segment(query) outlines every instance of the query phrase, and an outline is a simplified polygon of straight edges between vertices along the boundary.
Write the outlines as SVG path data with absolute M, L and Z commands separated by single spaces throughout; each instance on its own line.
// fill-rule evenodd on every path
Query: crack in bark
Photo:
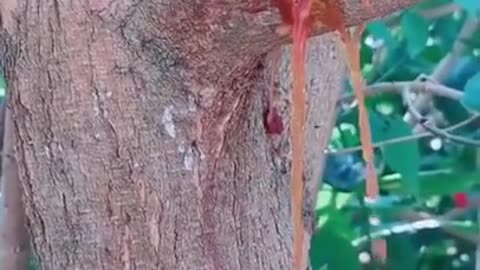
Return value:
M 200 104 L 212 104 L 210 107 L 202 109 L 197 136 L 197 142 L 201 152 L 205 156 L 200 162 L 200 179 L 201 190 L 202 218 L 208 230 L 215 230 L 217 222 L 215 222 L 215 206 L 218 202 L 216 195 L 218 191 L 218 185 L 215 173 L 218 162 L 224 152 L 224 147 L 227 125 L 234 114 L 238 114 L 240 101 L 246 96 L 238 93 L 234 95 L 219 94 L 210 100 L 204 100 Z M 204 231 L 203 238 L 208 255 L 213 262 L 215 269 L 224 269 L 221 265 L 226 265 L 224 256 L 219 251 L 215 233 Z
M 122 239 L 122 261 L 124 270 L 131 270 L 132 263 L 134 266 L 134 262 L 131 257 L 131 237 L 130 232 L 129 221 L 125 221 Z M 129 220 L 128 218 L 125 220 Z
M 180 261 L 179 254 L 178 256 L 177 244 L 179 241 L 179 234 L 177 230 L 178 226 L 178 221 L 176 217 L 174 222 L 175 226 L 173 230 L 174 237 L 173 242 L 173 251 L 175 260 L 174 261 L 174 265 L 177 266 Z

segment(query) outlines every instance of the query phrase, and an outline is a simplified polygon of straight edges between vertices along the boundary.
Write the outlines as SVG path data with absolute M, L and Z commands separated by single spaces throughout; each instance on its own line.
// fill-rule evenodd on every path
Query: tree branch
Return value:
M 344 2 L 339 4 L 343 6 L 343 11 L 346 25 L 349 27 L 358 25 L 365 22 L 376 19 L 381 18 L 420 2 L 420 0 L 392 0 L 388 1 L 378 0 L 372 0 L 370 6 L 366 7 L 358 0 L 342 0 L 336 2 Z M 323 27 L 320 27 L 314 30 L 313 35 L 320 35 L 333 30 L 327 29 Z M 271 25 L 272 29 L 275 29 L 282 24 L 278 15 Z M 277 15 L 277 11 L 273 11 L 273 15 Z
M 449 98 L 453 100 L 460 100 L 463 95 L 463 92 L 440 84 L 428 81 L 400 81 L 398 82 L 383 82 L 374 84 L 367 87 L 365 94 L 367 96 L 372 96 L 374 95 L 392 92 L 396 92 L 400 93 L 407 87 L 414 91 L 419 92 L 426 92 L 431 93 L 435 95 L 444 97 Z M 351 93 L 340 98 L 338 102 L 352 102 L 355 97 Z
M 455 64 L 459 56 L 464 52 L 467 47 L 464 43 L 464 41 L 472 36 L 478 28 L 480 22 L 476 19 L 467 19 L 462 28 L 453 45 L 452 51 L 443 58 L 429 77 L 432 80 L 436 82 L 440 82 L 444 80 L 444 79 Z M 421 111 L 428 106 L 428 104 L 431 99 L 431 95 L 426 95 L 424 94 L 417 97 L 417 98 L 413 104 L 418 111 Z M 404 116 L 404 120 L 409 123 L 413 125 L 417 124 L 417 123 L 411 113 L 412 112 L 407 112 Z M 418 128 L 413 129 L 418 132 Z
M 219 0 L 207 0 L 195 5 L 181 1 L 170 0 L 166 5 L 170 7 L 166 9 L 156 8 L 152 1 L 144 1 L 131 8 L 138 11 L 126 21 L 137 20 L 151 26 L 140 30 L 136 25 L 125 24 L 122 30 L 127 38 L 129 33 L 135 33 L 144 36 L 154 36 L 163 43 L 161 44 L 156 40 L 150 41 L 148 45 L 153 46 L 172 47 L 181 59 L 188 64 L 196 74 L 195 79 L 199 81 L 208 82 L 217 81 L 221 78 L 228 78 L 246 67 L 253 68 L 261 57 L 280 45 L 290 43 L 291 39 L 284 35 L 280 35 L 277 30 L 283 25 L 278 10 L 270 1 L 246 0 L 227 1 Z M 385 16 L 419 2 L 420 0 L 373 0 L 370 8 L 363 7 L 359 0 L 344 0 L 338 1 L 343 7 L 346 26 L 354 26 L 364 22 Z M 313 30 L 313 36 L 323 34 L 332 30 L 321 28 Z M 175 20 L 160 22 L 158 18 L 169 18 L 175 15 Z M 137 39 L 127 40 L 133 44 L 139 43 Z M 178 10 L 173 15 L 171 10 Z M 185 27 L 185 25 L 191 25 L 196 27 Z M 179 25 L 179 21 L 185 22 Z M 219 71 L 225 73 L 219 75 Z
M 426 10 L 421 11 L 420 14 L 422 16 L 427 20 L 431 20 L 446 16 L 454 12 L 458 11 L 462 9 L 461 6 L 455 3 L 449 3 L 447 4 L 439 5 Z M 402 16 L 395 16 L 385 22 L 389 25 L 396 25 L 400 23 L 401 17 Z
M 433 124 L 428 123 L 426 118 L 422 116 L 413 103 L 412 99 L 409 96 L 409 89 L 408 87 L 404 90 L 406 94 L 406 104 L 409 112 L 412 116 L 413 120 L 418 123 L 426 130 L 437 136 L 451 141 L 457 143 L 467 145 L 478 147 L 480 146 L 480 141 L 471 139 L 464 137 L 451 134 L 445 131 L 438 128 Z
M 422 133 L 399 137 L 386 140 L 372 144 L 376 148 L 388 145 L 395 144 L 427 137 L 435 136 L 436 134 L 429 132 L 422 132 Z M 451 132 L 462 127 L 466 126 L 475 120 L 476 120 L 480 117 L 478 115 L 474 115 L 463 121 L 459 123 L 441 130 L 444 132 Z M 338 149 L 326 152 L 328 154 L 334 155 L 350 153 L 362 150 L 362 145 L 358 146 L 346 148 Z

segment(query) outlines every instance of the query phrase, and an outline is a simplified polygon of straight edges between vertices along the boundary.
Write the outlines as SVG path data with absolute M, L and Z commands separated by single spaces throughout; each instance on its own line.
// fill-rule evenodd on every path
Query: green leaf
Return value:
M 368 32 L 373 36 L 378 39 L 380 39 L 384 41 L 386 45 L 390 48 L 394 47 L 397 43 L 391 32 L 390 28 L 384 23 L 386 22 L 379 21 L 375 21 L 368 24 L 367 27 Z
M 427 10 L 438 7 L 440 5 L 451 3 L 451 0 L 427 0 L 425 1 L 421 1 L 421 3 L 419 3 L 410 9 L 418 11 Z
M 391 106 L 392 106 L 393 112 L 399 113 L 399 112 L 403 111 L 403 106 L 404 108 L 403 101 L 401 97 L 401 96 L 395 93 L 384 93 L 369 97 L 366 102 L 367 107 L 374 109 L 376 111 L 381 113 L 381 110 L 379 110 L 379 105 L 387 103 Z
M 469 191 L 473 184 L 480 182 L 480 172 L 476 171 L 474 172 L 463 172 L 443 173 L 439 173 L 435 175 L 427 176 L 422 176 L 421 183 L 421 189 L 422 197 L 425 197 L 433 195 L 448 195 L 457 192 L 464 192 Z
M 395 221 L 401 213 L 409 210 L 416 201 L 412 199 L 407 199 L 402 196 L 394 195 L 382 195 L 373 202 L 367 202 L 365 206 L 367 207 L 371 214 L 382 217 L 382 222 Z M 362 205 L 356 201 L 350 201 L 344 208 L 345 210 L 357 212 L 362 211 Z
M 371 47 L 369 46 L 361 46 L 360 51 L 361 62 L 361 66 L 363 67 L 366 65 L 371 63 L 372 62 L 372 58 L 374 53 Z
M 455 0 L 456 4 L 457 3 L 465 9 L 469 14 L 474 15 L 478 12 L 480 11 L 480 1 L 476 0 Z
M 346 193 L 335 191 L 334 190 L 330 188 L 324 187 L 323 189 L 318 192 L 317 200 L 315 209 L 323 209 L 330 208 L 341 209 L 348 201 L 352 197 L 352 193 Z
M 424 173 L 420 174 L 418 182 L 419 183 L 420 197 L 425 198 L 435 195 L 449 195 L 458 192 L 466 192 L 476 183 L 480 183 L 480 171 L 462 172 L 443 172 L 430 173 Z M 401 193 L 400 187 L 401 178 L 396 179 L 391 179 L 386 181 L 382 181 L 382 188 L 387 191 L 392 192 L 397 192 Z
M 436 43 L 441 47 L 444 54 L 450 52 L 455 41 L 464 23 L 464 19 L 459 19 L 457 20 L 452 18 L 452 16 L 448 16 L 440 18 L 435 21 L 434 26 L 432 30 L 432 36 L 436 39 Z
M 385 163 L 393 170 L 402 175 L 403 183 L 404 188 L 409 192 L 415 195 L 418 194 L 418 175 L 420 160 L 420 156 L 418 143 L 417 139 L 404 142 L 392 144 L 383 146 L 383 155 Z M 370 117 L 372 132 L 372 138 L 374 143 L 378 143 L 383 141 L 412 135 L 411 127 L 406 123 L 402 119 L 399 115 L 388 116 L 388 117 L 371 112 Z
M 341 136 L 342 143 L 344 147 L 350 147 L 358 145 L 360 142 L 359 135 L 356 129 L 355 125 L 347 123 L 340 123 L 339 128 Z
M 461 101 L 464 106 L 475 111 L 479 112 L 480 110 L 480 72 L 478 72 L 478 73 L 468 80 L 465 86 L 465 91 Z
M 440 109 L 446 119 L 450 123 L 458 123 L 468 118 L 469 117 L 469 113 L 463 105 L 459 102 L 458 101 L 443 97 L 434 97 L 434 101 L 436 106 Z
M 419 258 L 418 254 L 419 254 L 412 243 L 410 235 L 401 234 L 396 235 L 392 235 L 387 238 L 387 248 L 388 252 L 387 265 L 387 269 L 394 270 L 415 269 Z
M 357 252 L 351 243 L 354 233 L 350 226 L 344 226 L 349 223 L 349 221 L 346 216 L 337 211 L 325 225 L 315 232 L 311 240 L 311 247 L 309 252 L 311 265 L 313 270 L 317 270 L 326 265 L 328 269 L 357 270 L 361 270 Z
M 327 185 L 323 185 L 325 186 L 318 193 L 316 205 L 317 227 L 320 228 L 327 222 L 329 221 L 333 214 L 337 213 L 350 199 L 353 193 L 349 193 L 337 192 L 330 188 L 329 189 Z
M 401 22 L 402 29 L 407 42 L 408 51 L 411 57 L 415 57 L 422 52 L 426 45 L 429 35 L 429 26 L 427 22 L 423 17 L 415 13 L 411 12 L 405 12 L 402 17 Z

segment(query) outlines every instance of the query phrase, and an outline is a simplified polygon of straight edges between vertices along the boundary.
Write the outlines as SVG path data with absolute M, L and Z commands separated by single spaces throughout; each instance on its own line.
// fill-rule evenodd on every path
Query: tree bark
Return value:
M 276 34 L 275 30 L 280 24 L 276 10 L 267 4 L 260 5 L 260 12 L 251 12 L 256 1 L 169 1 L 151 0 L 97 1 L 17 0 L 15 13 L 2 12 L 16 46 L 14 61 L 6 66 L 15 124 L 16 152 L 32 243 L 42 269 L 291 269 L 291 237 L 288 130 L 277 139 L 265 135 L 262 113 L 265 109 L 272 65 L 268 52 L 289 41 Z M 327 34 L 312 40 L 310 49 L 309 112 L 306 132 L 310 150 L 307 154 L 305 213 L 308 231 L 312 231 L 311 209 L 322 162 L 322 152 L 329 138 L 334 109 L 344 71 L 342 56 L 333 34 Z M 381 1 L 370 10 L 361 9 L 356 0 L 344 3 L 348 25 L 383 15 L 416 2 L 412 0 Z M 278 79 L 284 90 L 282 102 L 287 109 L 291 80 L 286 47 Z M 287 122 L 289 113 L 286 108 L 283 114 Z

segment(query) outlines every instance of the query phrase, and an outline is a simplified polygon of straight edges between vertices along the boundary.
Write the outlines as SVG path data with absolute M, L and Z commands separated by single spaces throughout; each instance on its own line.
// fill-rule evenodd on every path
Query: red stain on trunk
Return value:
M 289 25 L 293 25 L 294 22 L 292 10 L 292 1 L 290 0 L 272 0 L 274 6 L 276 6 L 279 10 L 283 23 Z
M 305 67 L 306 45 L 308 36 L 313 25 L 313 18 L 310 14 L 313 0 L 272 0 L 274 5 L 279 9 L 284 24 L 292 26 L 292 34 L 293 44 L 292 59 L 293 80 L 292 101 L 291 136 L 292 148 L 292 182 L 291 186 L 292 216 L 294 230 L 293 237 L 293 256 L 294 270 L 302 269 L 304 260 L 303 243 L 304 237 L 303 210 L 303 172 L 304 162 L 303 158 L 305 138 L 304 129 L 304 124 L 306 112 L 305 104 L 306 100 L 305 95 Z M 276 115 L 272 113 L 272 118 Z

